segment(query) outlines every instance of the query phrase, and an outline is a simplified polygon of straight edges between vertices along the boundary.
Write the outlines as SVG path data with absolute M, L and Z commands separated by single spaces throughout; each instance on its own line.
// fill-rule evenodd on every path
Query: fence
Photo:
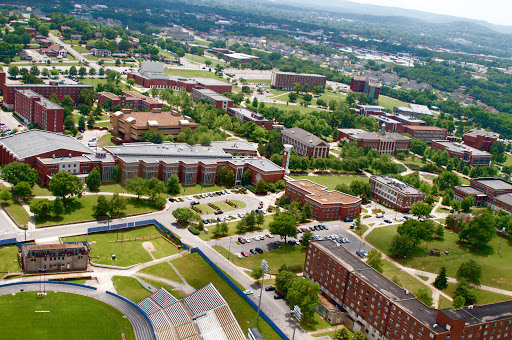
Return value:
M 16 244 L 17 243 L 17 239 L 15 238 L 9 238 L 11 239 L 6 239 L 0 240 L 0 246 L 12 244 Z
M 10 283 L 0 285 L 0 287 L 5 287 L 19 285 L 35 284 L 33 283 L 39 284 L 42 282 L 46 283 L 46 284 L 50 283 L 51 284 L 57 284 L 75 286 L 92 290 L 97 290 L 97 288 L 77 283 L 72 282 L 58 281 L 53 281 L 49 280 L 51 281 L 29 281 Z
M 201 256 L 228 284 L 253 308 L 257 311 L 258 310 L 258 306 L 242 292 L 230 278 L 225 274 L 198 248 L 192 248 L 190 253 L 198 252 Z M 264 312 L 260 310 L 260 314 L 263 319 L 268 323 L 281 338 L 285 340 L 290 340 L 279 328 Z
M 87 228 L 87 234 L 92 233 L 109 231 L 122 229 L 127 228 L 131 228 L 139 226 L 150 225 L 154 225 L 164 233 L 175 239 L 179 241 L 179 242 L 186 250 L 190 250 L 190 246 L 186 245 L 167 228 L 155 219 L 140 221 L 111 225 Z

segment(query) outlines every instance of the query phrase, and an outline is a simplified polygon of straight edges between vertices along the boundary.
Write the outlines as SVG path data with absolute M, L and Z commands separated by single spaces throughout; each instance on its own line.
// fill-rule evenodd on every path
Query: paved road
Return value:
M 151 324 L 141 312 L 136 307 L 119 298 L 100 291 L 89 289 L 83 287 L 52 283 L 44 283 L 45 290 L 55 292 L 63 292 L 86 296 L 103 302 L 120 311 L 131 323 L 137 340 L 156 340 Z M 0 295 L 5 295 L 19 293 L 23 290 L 25 292 L 29 292 L 40 291 L 40 283 L 38 282 L 32 283 L 20 284 L 0 287 Z

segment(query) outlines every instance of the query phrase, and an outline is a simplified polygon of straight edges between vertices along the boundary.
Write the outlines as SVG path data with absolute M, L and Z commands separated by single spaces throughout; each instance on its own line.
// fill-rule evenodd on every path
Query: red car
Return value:
M 245 244 L 246 242 L 244 238 L 239 237 L 238 240 L 239 243 L 241 244 Z
M 247 252 L 243 251 L 241 253 L 244 257 L 248 257 L 249 255 L 248 256 Z
M 312 231 L 315 231 L 316 230 L 314 226 L 310 227 L 311 232 Z

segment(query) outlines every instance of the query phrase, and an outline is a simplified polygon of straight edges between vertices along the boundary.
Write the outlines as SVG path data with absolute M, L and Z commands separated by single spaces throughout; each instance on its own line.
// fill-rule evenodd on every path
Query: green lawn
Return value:
M 50 217 L 44 220 L 38 218 L 35 224 L 39 227 L 48 225 L 72 223 L 90 220 L 94 220 L 93 213 L 93 205 L 96 205 L 97 201 L 97 196 L 88 195 L 81 198 L 75 198 L 66 204 L 65 205 L 65 211 L 63 216 L 55 218 L 56 217 Z M 159 210 L 153 204 L 146 200 L 138 200 L 134 197 L 128 197 L 126 200 L 126 208 L 124 212 L 126 215 L 150 212 Z M 107 200 L 110 200 L 111 196 L 107 196 Z
M 47 292 L 47 296 L 41 297 L 36 292 L 18 293 L 14 295 L 0 296 L 0 316 L 3 321 L 0 326 L 1 339 L 46 339 L 50 340 L 67 339 L 85 340 L 94 339 L 135 339 L 131 324 L 118 310 L 100 301 L 83 296 L 65 293 L 59 293 Z M 33 313 L 40 310 L 51 311 L 46 313 Z
M 132 265 L 151 261 L 152 259 L 148 252 L 142 246 L 142 242 L 151 242 L 158 251 L 153 253 L 156 258 L 171 255 L 178 253 L 179 251 L 175 246 L 165 240 L 159 241 L 154 241 L 158 239 L 137 240 L 121 242 L 109 242 L 118 239 L 130 239 L 161 235 L 155 226 L 145 226 L 122 231 L 116 231 L 90 234 L 63 238 L 63 242 L 84 241 L 93 242 L 90 254 L 91 260 L 96 263 L 114 265 L 124 267 Z M 114 261 L 110 259 L 114 253 L 117 259 Z
M 242 208 L 246 207 L 246 203 L 242 201 L 238 200 L 230 200 L 228 201 L 236 205 L 238 210 L 238 208 Z
M 18 247 L 14 245 L 10 246 L 6 246 L 0 247 L 0 273 L 4 274 L 5 273 L 21 272 L 21 270 L 17 259 Z
M 163 262 L 143 269 L 139 272 L 154 275 L 160 277 L 173 281 L 180 283 L 182 283 L 181 279 L 176 272 L 170 265 L 168 262 Z
M 448 277 L 455 277 L 457 271 L 461 263 L 468 260 L 473 259 L 482 266 L 483 275 L 482 280 L 482 284 L 495 287 L 499 287 L 499 282 L 502 277 L 503 281 L 501 287 L 507 290 L 512 290 L 512 244 L 508 239 L 503 239 L 501 250 L 498 256 L 498 249 L 500 241 L 500 236 L 494 236 L 485 248 L 479 251 L 469 249 L 458 244 L 458 234 L 449 230 L 445 230 L 445 236 L 443 241 L 436 240 L 429 242 L 427 248 L 425 242 L 420 243 L 416 248 L 412 255 L 406 259 L 397 259 L 401 264 L 405 266 L 411 267 L 433 273 L 438 273 L 441 267 L 446 267 Z M 388 249 L 392 238 L 396 233 L 397 226 L 388 226 L 373 230 L 366 238 L 367 241 L 389 255 Z M 429 249 L 438 248 L 441 252 L 448 251 L 450 255 L 433 256 L 429 256 Z
M 203 232 L 201 232 L 198 236 L 203 240 L 207 241 L 212 240 L 217 238 L 219 237 L 216 237 L 212 234 L 212 230 L 215 228 L 215 224 L 210 224 L 205 226 L 211 231 L 207 234 Z M 232 221 L 234 222 L 229 222 L 227 223 L 228 227 L 228 233 L 225 235 L 220 236 L 222 237 L 226 237 L 231 236 L 238 235 L 238 231 L 236 230 L 236 226 L 238 222 L 239 221 Z M 260 229 L 264 230 L 268 228 L 268 224 L 273 220 L 273 215 L 267 215 L 263 218 L 265 218 L 264 222 Z M 255 229 L 255 230 L 259 230 L 259 229 Z
M 332 327 L 333 326 L 326 321 L 326 320 L 321 317 L 321 315 L 316 312 L 314 312 L 313 317 L 313 319 L 305 320 L 301 322 L 300 323 L 300 324 L 304 330 L 309 331 L 316 331 L 324 329 L 328 329 Z
M 291 246 L 287 244 L 283 244 L 282 248 L 267 251 L 262 254 L 251 255 L 240 259 L 233 255 L 230 256 L 231 261 L 238 266 L 250 269 L 252 269 L 260 266 L 262 258 L 268 262 L 271 274 L 277 274 L 278 269 L 284 264 L 288 266 L 296 272 L 301 272 L 305 261 L 306 248 L 301 245 Z M 221 246 L 214 246 L 214 248 L 227 258 L 228 251 Z M 231 249 L 233 253 L 238 252 L 236 244 L 232 244 Z M 255 247 L 258 247 L 258 241 L 251 240 L 251 244 Z M 274 240 L 278 240 L 278 238 L 274 236 Z
M 193 62 L 204 64 L 205 64 L 205 61 L 209 60 L 211 63 L 210 67 L 213 71 L 213 69 L 217 64 L 224 66 L 226 65 L 226 62 L 222 60 L 218 60 L 210 58 L 205 56 L 200 56 L 191 54 L 187 54 L 186 53 L 185 58 Z
M 80 53 L 90 53 L 90 51 L 86 48 L 83 46 L 79 45 L 71 47 L 77 52 Z
M 79 81 L 84 84 L 88 84 L 94 86 L 95 88 L 97 84 L 105 84 L 107 83 L 107 79 L 105 78 L 84 78 Z
M 333 331 L 322 333 L 318 333 L 311 335 L 314 337 L 318 337 L 327 336 L 331 338 L 332 339 L 334 339 L 335 333 L 340 331 L 340 330 L 344 327 L 340 325 L 336 327 L 339 329 L 337 331 Z M 350 329 L 345 327 L 348 330 L 349 334 L 349 338 L 350 340 L 353 338 L 354 334 Z
M 96 122 L 94 123 L 94 127 L 102 127 L 111 128 L 111 126 L 110 121 L 106 121 L 102 122 Z
M 488 304 L 505 301 L 512 300 L 512 296 L 504 295 L 491 292 L 475 288 L 474 290 L 477 300 L 476 304 L 481 305 Z M 442 297 L 441 296 L 439 308 L 445 308 L 452 307 L 452 301 Z M 457 286 L 457 285 L 452 283 L 448 283 L 448 287 L 445 291 L 446 294 L 453 297 L 453 294 Z
M 97 142 L 99 147 L 111 146 L 115 146 L 115 145 L 111 140 L 112 137 L 115 137 L 111 134 L 110 133 L 103 135 Z
M 4 208 L 9 214 L 16 222 L 17 224 L 21 226 L 23 225 L 27 225 L 29 220 L 29 215 L 20 203 L 15 199 L 14 199 L 6 203 L 1 203 Z
M 393 98 L 380 95 L 379 97 L 378 104 L 378 105 L 386 107 L 392 111 L 394 106 L 407 106 L 408 104 L 406 103 Z
M 52 196 L 52 193 L 46 187 L 42 187 L 38 184 L 36 183 L 33 188 L 32 194 L 35 196 Z
M 176 75 L 188 78 L 211 78 L 219 80 L 224 82 L 228 82 L 225 78 L 217 76 L 214 72 L 210 72 L 207 70 L 195 70 L 185 69 L 165 68 L 164 73 L 172 75 Z
M 343 184 L 350 185 L 353 181 L 358 180 L 366 182 L 369 182 L 369 178 L 365 176 L 345 176 L 339 175 L 341 176 L 290 176 L 294 179 L 306 179 L 321 185 L 326 186 L 330 190 L 334 190 L 334 187 L 338 184 Z
M 199 209 L 202 213 L 207 214 L 212 214 L 214 213 L 214 209 L 204 204 L 198 204 L 200 205 L 195 205 L 195 208 Z
M 298 111 L 301 113 L 307 113 L 315 111 L 324 111 L 322 110 L 317 108 L 309 107 L 305 107 L 301 105 L 292 105 L 294 104 L 285 105 L 287 104 L 270 103 L 265 102 L 265 106 L 268 107 L 275 107 L 281 110 L 286 111 Z
M 382 274 L 386 277 L 392 281 L 394 277 L 398 278 L 401 287 L 408 290 L 413 293 L 420 288 L 426 287 L 430 289 L 429 285 L 423 283 L 412 276 L 406 272 L 400 269 L 387 260 L 384 260 L 383 270 Z
M 104 192 L 121 193 L 125 193 L 126 191 L 126 187 L 125 189 L 124 185 L 118 183 L 115 183 L 111 184 L 102 184 L 99 189 L 100 192 Z
M 226 188 L 227 187 L 216 185 L 206 186 L 202 186 L 198 184 L 197 185 L 187 186 L 180 186 L 180 193 L 173 196 L 185 196 L 218 191 L 225 190 Z
M 243 329 L 250 327 L 257 327 L 264 339 L 278 339 L 280 338 L 270 326 L 261 317 L 258 325 L 256 322 L 256 311 L 218 275 L 215 271 L 197 252 L 174 260 L 172 262 L 190 285 L 197 289 L 211 282 L 224 298 L 230 307 L 236 319 Z
M 227 212 L 226 211 L 234 210 L 235 208 L 226 203 L 222 201 L 217 201 L 212 203 L 220 208 L 220 210 Z
M 139 303 L 141 301 L 145 298 L 151 295 L 152 293 L 146 289 L 134 278 L 130 277 L 115 276 L 111 279 L 118 294 L 129 299 L 130 300 L 135 303 Z
M 512 166 L 512 156 L 507 154 L 506 155 L 506 161 L 501 165 L 508 166 Z

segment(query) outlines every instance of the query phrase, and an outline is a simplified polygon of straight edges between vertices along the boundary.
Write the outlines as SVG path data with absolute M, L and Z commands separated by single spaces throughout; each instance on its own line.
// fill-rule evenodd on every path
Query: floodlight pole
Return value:
M 257 315 L 257 317 L 256 321 L 258 322 L 261 309 L 261 303 L 263 292 L 264 279 L 264 275 L 268 272 L 268 265 L 267 261 L 263 259 L 261 262 L 261 269 L 263 270 L 263 274 L 261 280 L 261 284 L 259 300 Z

